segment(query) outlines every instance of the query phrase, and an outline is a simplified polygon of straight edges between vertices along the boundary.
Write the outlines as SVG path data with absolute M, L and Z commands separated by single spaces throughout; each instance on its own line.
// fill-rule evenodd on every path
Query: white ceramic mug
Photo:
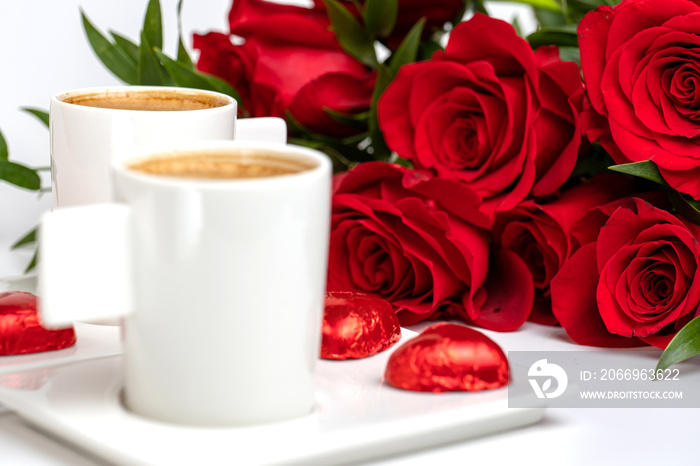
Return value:
M 40 309 L 44 323 L 57 326 L 76 320 L 100 319 L 125 313 L 125 398 L 128 408 L 138 414 L 162 421 L 204 426 L 256 424 L 302 416 L 312 411 L 314 370 L 320 344 L 330 217 L 331 163 L 323 153 L 297 146 L 238 141 L 200 141 L 180 145 L 175 149 L 148 149 L 133 158 L 113 162 L 116 195 L 121 204 L 92 205 L 54 210 L 43 218 L 40 239 L 42 258 L 39 265 Z M 195 153 L 231 156 L 273 164 L 283 161 L 305 168 L 293 174 L 249 179 L 204 180 L 145 174 L 128 167 L 136 160 Z
M 236 121 L 237 104 L 233 98 L 216 92 L 188 88 L 141 86 L 113 86 L 109 87 L 78 89 L 57 94 L 52 97 L 50 107 L 51 157 L 54 208 L 110 201 L 112 194 L 111 178 L 109 173 L 111 161 L 131 154 L 135 148 L 157 143 L 210 139 L 225 140 L 235 139 L 286 142 L 286 127 L 284 120 L 276 118 L 253 118 Z

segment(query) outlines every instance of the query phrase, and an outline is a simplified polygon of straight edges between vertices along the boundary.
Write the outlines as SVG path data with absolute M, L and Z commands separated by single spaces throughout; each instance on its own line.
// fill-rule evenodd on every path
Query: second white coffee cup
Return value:
M 237 120 L 237 103 L 232 97 L 212 91 L 174 87 L 142 86 L 113 86 L 79 89 L 58 93 L 52 97 L 50 107 L 51 154 L 53 206 L 60 207 L 112 201 L 110 165 L 113 160 L 128 156 L 137 148 L 158 143 L 168 144 L 187 140 L 255 140 L 286 143 L 286 125 L 281 118 L 250 118 Z

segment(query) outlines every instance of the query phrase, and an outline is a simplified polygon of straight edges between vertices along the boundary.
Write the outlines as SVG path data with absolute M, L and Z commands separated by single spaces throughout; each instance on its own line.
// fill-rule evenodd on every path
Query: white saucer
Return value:
M 119 326 L 99 325 L 77 322 L 73 324 L 77 339 L 76 345 L 62 350 L 9 356 L 0 356 L 0 374 L 12 373 L 25 370 L 45 367 L 96 358 L 121 354 L 122 350 Z M 36 275 L 27 275 L 18 277 L 0 279 L 0 293 L 8 291 L 24 291 L 36 294 Z
M 113 463 L 124 465 L 203 465 L 234 464 L 239 465 L 338 464 L 437 445 L 535 423 L 543 416 L 544 408 L 508 409 L 507 390 L 520 390 L 524 385 L 511 383 L 509 388 L 473 393 L 428 394 L 396 390 L 381 381 L 388 356 L 399 344 L 391 349 L 367 359 L 348 361 L 319 361 L 317 381 L 317 409 L 313 414 L 298 420 L 252 427 L 232 428 L 195 428 L 165 424 L 144 419 L 125 410 L 119 400 L 122 383 L 121 356 L 101 358 L 0 376 L 0 402 L 38 426 Z M 404 329 L 404 341 L 416 333 Z

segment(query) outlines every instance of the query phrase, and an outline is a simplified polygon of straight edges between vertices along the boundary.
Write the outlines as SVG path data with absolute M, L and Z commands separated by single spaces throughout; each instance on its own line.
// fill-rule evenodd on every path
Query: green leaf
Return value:
M 178 44 L 177 61 L 186 67 L 194 70 L 195 68 L 194 64 L 185 47 L 183 39 L 181 16 L 181 13 L 183 4 L 183 0 L 179 0 L 177 7 L 177 16 L 178 38 Z
M 249 115 L 247 111 L 243 106 L 243 102 L 238 91 L 227 82 L 216 76 L 193 70 L 195 74 L 203 78 L 208 84 L 208 89 L 228 95 L 234 98 L 238 104 L 238 112 L 243 114 L 244 117 Z
M 177 62 L 190 69 L 194 70 L 195 66 L 185 47 L 181 36 L 179 40 L 177 56 Z
M 423 30 L 426 20 L 422 17 L 411 29 L 407 34 L 395 52 L 391 56 L 389 67 L 393 75 L 397 74 L 400 68 L 406 64 L 414 62 L 417 56 Z
M 419 48 L 417 56 L 415 61 L 421 61 L 430 59 L 435 52 L 443 49 L 439 42 L 432 40 L 424 40 L 419 44 Z
M 25 274 L 30 272 L 31 271 L 35 268 L 37 264 L 39 251 L 37 246 L 37 248 L 34 253 L 30 262 L 27 266 L 24 272 Z
M 535 9 L 534 11 L 535 17 L 540 28 L 545 28 L 558 27 L 566 25 L 566 21 L 563 15 L 559 12 L 549 11 L 550 10 Z
M 591 150 L 583 157 L 578 160 L 574 169 L 569 178 L 587 177 L 606 172 L 610 166 L 615 165 L 613 160 L 606 151 L 604 151 L 598 143 L 594 143 Z
M 382 37 L 386 37 L 390 35 L 394 28 L 396 23 L 398 10 L 398 0 L 366 0 L 363 11 L 362 12 L 366 30 L 370 35 Z
M 572 24 L 573 25 L 567 25 L 552 27 L 544 27 L 533 33 L 528 36 L 527 39 L 533 49 L 537 48 L 544 45 L 555 45 L 573 47 L 578 47 L 578 39 L 576 29 L 576 25 Z
M 569 61 L 577 63 L 580 67 L 580 52 L 578 47 L 559 46 L 559 51 L 560 59 L 563 61 Z
M 0 180 L 4 180 L 19 187 L 20 187 L 30 190 L 39 190 L 41 187 L 41 181 L 39 176 L 36 171 L 22 165 L 6 160 L 0 160 Z
M 344 125 L 359 127 L 366 126 L 369 115 L 369 112 L 364 112 L 356 114 L 349 114 L 338 111 L 327 107 L 323 107 L 323 111 L 333 118 L 335 120 Z
M 387 162 L 390 163 L 398 164 L 398 165 L 411 169 L 415 169 L 414 165 L 410 160 L 399 157 L 396 153 L 392 153 L 391 157 L 389 158 Z
M 391 155 L 391 151 L 386 144 L 383 135 L 379 126 L 377 108 L 379 98 L 394 78 L 394 73 L 390 68 L 382 64 L 377 71 L 377 76 L 371 102 L 369 124 L 369 135 L 374 159 L 379 160 L 388 160 Z
M 517 16 L 512 19 L 511 24 L 513 27 L 516 33 L 519 37 L 523 37 L 521 26 Z
M 5 161 L 8 159 L 9 155 L 9 150 L 5 139 L 1 131 L 0 134 L 0 161 Z
M 669 186 L 667 184 L 661 175 L 655 163 L 651 161 L 641 161 L 632 163 L 610 166 L 609 169 L 617 172 L 626 174 L 646 179 L 664 186 Z
M 362 63 L 374 69 L 378 66 L 373 37 L 366 31 L 349 11 L 336 0 L 323 0 L 326 8 L 337 39 L 343 49 L 349 54 Z
M 37 118 L 48 127 L 49 127 L 49 113 L 40 109 L 25 107 L 20 108 L 24 111 L 33 115 Z
M 13 244 L 12 243 L 11 249 L 13 250 L 29 244 L 35 243 L 36 241 L 37 227 L 33 229 Z
M 291 138 L 288 143 L 307 147 L 324 152 L 331 160 L 333 164 L 333 170 L 335 173 L 347 170 L 358 164 L 348 159 L 341 153 L 334 149 L 327 146 L 320 142 L 311 140 L 304 138 Z
M 370 154 L 363 150 L 358 148 L 357 144 L 351 144 L 346 140 L 336 139 L 320 136 L 320 139 L 316 139 L 301 131 L 305 137 L 294 138 L 290 138 L 288 142 L 294 144 L 312 148 L 323 152 L 330 156 L 334 163 L 334 170 L 339 171 L 346 170 L 359 163 L 373 160 Z M 290 129 L 298 124 L 292 117 L 290 120 Z
M 371 109 L 376 109 L 377 103 L 379 99 L 384 92 L 395 76 L 391 68 L 381 64 L 377 70 L 377 75 L 373 92 L 371 100 Z
M 130 57 L 136 67 L 139 57 L 139 46 L 127 38 L 115 32 L 110 31 L 116 45 L 122 50 Z
M 554 0 L 492 0 L 495 1 L 505 1 L 510 2 L 527 4 L 532 6 L 533 8 L 559 12 L 561 8 L 558 2 Z
M 475 14 L 476 12 L 484 14 L 488 16 L 489 14 L 484 5 L 483 1 L 481 0 L 472 0 L 472 8 Z
M 656 370 L 663 370 L 675 364 L 683 361 L 700 353 L 700 317 L 696 317 L 685 325 L 674 337 L 670 342 L 662 354 L 656 366 Z
M 620 3 L 620 0 L 568 0 L 568 4 L 570 8 L 575 8 L 581 10 L 587 11 L 592 10 L 602 5 L 614 6 Z
M 95 28 L 81 9 L 82 20 L 84 29 L 89 42 L 93 50 L 97 56 L 108 69 L 118 78 L 128 84 L 138 84 L 137 68 L 132 60 L 123 49 L 112 43 Z
M 145 14 L 142 32 L 142 41 L 144 36 L 148 38 L 148 43 L 153 47 L 162 49 L 163 43 L 162 20 L 160 0 L 150 0 Z
M 681 217 L 695 224 L 700 225 L 700 201 L 693 200 L 682 194 L 674 190 L 669 190 L 668 193 L 669 198 L 673 206 Z
M 479 3 L 475 0 L 462 0 L 462 4 L 460 8 L 449 21 L 450 25 L 455 25 L 461 22 L 466 14 L 468 9 L 473 5 L 471 4 Z M 482 7 L 483 9 L 483 4 Z
M 139 47 L 139 60 L 137 68 L 138 72 L 138 84 L 145 85 L 168 85 L 173 83 L 168 73 L 159 60 L 153 47 L 152 47 L 146 34 L 142 30 L 141 37 L 141 43 Z
M 159 50 L 155 50 L 155 53 L 177 86 L 217 91 L 223 93 L 232 97 L 238 101 L 239 109 L 241 109 L 241 100 L 237 91 L 227 83 L 219 78 L 196 71 L 179 62 L 172 59 Z
M 306 127 L 297 120 L 294 117 L 288 110 L 285 115 L 289 130 L 289 134 L 293 137 L 299 137 L 322 144 L 340 147 L 343 152 L 349 154 L 353 158 L 357 158 L 358 161 L 369 161 L 373 159 L 365 152 L 357 149 L 358 143 L 366 138 L 366 133 L 361 133 L 351 136 L 343 138 L 339 138 L 325 135 L 315 132 Z

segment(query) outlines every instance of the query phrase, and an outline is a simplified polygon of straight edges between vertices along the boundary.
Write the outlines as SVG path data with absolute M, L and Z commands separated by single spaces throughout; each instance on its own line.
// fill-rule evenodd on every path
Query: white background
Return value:
M 74 88 L 116 84 L 117 82 L 94 56 L 83 34 L 79 11 L 81 6 L 96 26 L 103 31 L 110 29 L 132 38 L 137 36 L 148 0 L 0 0 L 0 128 L 9 142 L 11 159 L 34 166 L 46 166 L 49 162 L 49 132 L 33 117 L 18 110 L 25 106 L 47 109 L 51 94 Z M 698 410 L 621 409 L 595 410 L 570 409 L 549 411 L 544 421 L 537 426 L 379 462 L 383 465 L 468 464 L 498 465 L 503 464 L 638 464 L 700 464 L 696 448 Z M 58 465 L 85 466 L 99 464 L 81 454 L 68 450 L 57 442 L 25 425 L 14 415 L 0 415 L 0 464 L 41 466 Z M 42 213 L 50 208 L 50 195 L 38 200 L 36 194 L 0 183 L 0 277 L 20 274 L 29 259 L 32 251 L 9 252 L 8 245 L 34 226 Z M 183 17 L 186 36 L 191 41 L 191 31 L 226 30 L 226 19 L 231 0 L 185 0 Z M 487 333 L 506 349 L 578 349 L 553 329 L 527 325 L 522 331 L 506 334 Z M 162 0 L 167 53 L 172 54 L 176 46 L 176 0 Z M 500 8 L 499 17 L 510 19 L 514 13 Z
M 76 88 L 120 84 L 94 55 L 84 35 L 79 8 L 83 9 L 94 25 L 102 31 L 112 30 L 133 39 L 138 37 L 148 0 L 0 0 L 0 61 L 3 65 L 0 74 L 0 127 L 10 148 L 10 159 L 35 167 L 49 166 L 49 131 L 31 115 L 21 111 L 20 107 L 37 107 L 48 111 L 50 97 L 55 93 Z M 41 213 L 51 208 L 50 194 L 38 199 L 36 193 L 18 189 L 0 181 L 0 276 L 16 275 L 23 271 L 31 256 L 31 250 L 9 252 L 7 247 L 36 224 Z M 226 19 L 230 5 L 229 0 L 215 0 L 197 1 L 185 1 L 183 8 L 183 28 L 187 31 L 227 30 Z M 177 45 L 176 0 L 161 0 L 166 41 L 164 46 L 166 53 L 174 55 Z M 191 33 L 186 36 L 191 42 Z M 45 184 L 50 182 L 47 176 Z
M 77 88 L 121 84 L 101 63 L 94 55 L 84 34 L 79 10 L 81 7 L 93 24 L 104 33 L 110 29 L 134 40 L 138 36 L 148 0 L 0 0 L 0 127 L 10 148 L 10 159 L 34 167 L 49 166 L 49 131 L 33 116 L 20 110 L 21 107 L 32 107 L 48 110 L 50 97 L 55 93 Z M 51 208 L 51 195 L 39 198 L 36 193 L 20 189 L 0 181 L 0 277 L 21 274 L 31 257 L 32 248 L 9 252 L 9 245 L 34 227 L 37 223 L 41 214 Z M 183 28 L 190 51 L 192 32 L 227 31 L 227 16 L 232 0 L 185 0 L 183 7 Z M 161 0 L 166 53 L 174 56 L 177 46 L 176 0 Z M 512 9 L 524 10 L 523 6 L 513 7 L 500 4 L 489 8 L 503 18 L 509 20 L 516 14 Z M 299 4 L 305 0 L 281 0 Z M 47 175 L 44 182 L 47 187 L 51 180 Z

